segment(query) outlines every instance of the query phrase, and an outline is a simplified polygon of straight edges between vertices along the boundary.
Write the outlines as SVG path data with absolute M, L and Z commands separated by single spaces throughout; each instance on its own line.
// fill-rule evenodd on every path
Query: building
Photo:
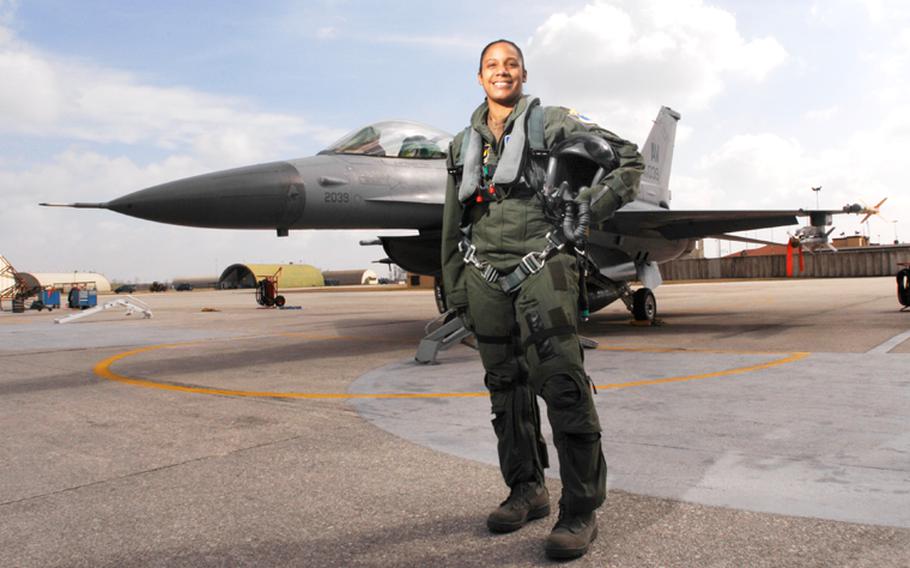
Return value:
M 852 247 L 866 247 L 870 246 L 870 242 L 869 237 L 861 235 L 852 236 L 833 238 L 831 242 L 833 246 L 838 249 Z M 894 244 L 899 244 L 895 242 Z
M 407 273 L 406 284 L 408 288 L 431 289 L 435 289 L 435 277 L 426 275 L 422 275 L 414 273 Z
M 902 263 L 910 262 L 910 245 L 878 245 L 850 248 L 841 248 L 836 252 L 825 250 L 802 254 L 804 267 L 799 270 L 797 262 L 793 263 L 793 276 L 805 278 L 822 278 L 892 276 L 896 274 Z M 786 251 L 786 246 L 773 247 L 767 246 L 745 251 L 721 258 L 697 259 L 683 258 L 660 264 L 661 273 L 664 280 L 684 280 L 754 278 L 788 278 Z
M 195 288 L 217 288 L 219 283 L 219 276 L 210 275 L 208 276 L 196 276 L 174 277 L 171 281 L 175 286 L 179 284 L 188 284 Z
M 50 273 L 39 273 L 17 272 L 25 290 L 33 290 L 51 288 L 59 289 L 66 293 L 74 287 L 84 289 L 93 289 L 99 292 L 111 292 L 111 285 L 106 277 L 98 273 L 80 272 Z
M 359 285 L 378 284 L 379 278 L 377 274 L 371 270 L 335 270 L 322 272 L 326 285 L 333 285 L 344 286 Z
M 223 289 L 246 288 L 254 288 L 259 281 L 267 277 L 276 277 L 278 288 L 296 288 L 320 286 L 324 286 L 324 279 L 321 272 L 315 267 L 304 264 L 233 264 L 224 270 L 218 280 L 218 287 Z

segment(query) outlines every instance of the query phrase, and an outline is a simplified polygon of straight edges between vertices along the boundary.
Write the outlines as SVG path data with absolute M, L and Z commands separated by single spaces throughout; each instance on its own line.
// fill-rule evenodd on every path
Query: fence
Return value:
M 822 251 L 812 254 L 804 253 L 805 270 L 798 272 L 798 261 L 793 259 L 794 276 L 802 278 L 866 277 L 879 276 L 893 276 L 898 272 L 898 263 L 910 263 L 910 245 L 878 246 L 839 250 L 838 252 Z M 659 265 L 664 280 L 742 279 L 773 278 L 786 278 L 786 257 L 782 255 L 769 256 L 745 256 L 710 259 L 680 259 Z

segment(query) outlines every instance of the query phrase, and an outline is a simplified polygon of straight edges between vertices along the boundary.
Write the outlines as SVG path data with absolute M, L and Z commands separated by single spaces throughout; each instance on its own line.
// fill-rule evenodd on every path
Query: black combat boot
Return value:
M 505 533 L 514 531 L 520 528 L 529 521 L 547 516 L 550 512 L 548 491 L 545 485 L 537 482 L 522 482 L 511 488 L 510 496 L 494 511 L 488 516 L 487 525 L 490 531 L 496 533 Z
M 559 516 L 556 524 L 546 540 L 545 549 L 546 554 L 549 558 L 559 560 L 572 559 L 580 557 L 587 553 L 590 545 L 597 536 L 597 528 L 596 513 L 592 511 L 587 513 L 573 513 L 566 510 L 564 506 L 560 505 Z

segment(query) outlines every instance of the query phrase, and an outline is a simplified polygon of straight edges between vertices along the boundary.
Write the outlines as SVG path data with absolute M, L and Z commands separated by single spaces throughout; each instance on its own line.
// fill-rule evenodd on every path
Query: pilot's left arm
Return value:
M 441 239 L 441 266 L 445 296 L 445 301 L 447 308 L 464 309 L 467 305 L 467 292 L 464 272 L 465 268 L 464 258 L 458 247 L 463 235 L 460 226 L 463 211 L 463 207 L 458 198 L 458 188 L 456 176 L 450 172 L 448 176 L 443 217 L 443 223 Z M 447 167 L 451 172 L 461 145 L 459 134 L 450 145 L 447 160 Z
M 590 198 L 592 219 L 595 224 L 599 224 L 611 217 L 615 211 L 634 199 L 638 194 L 640 178 L 644 170 L 644 163 L 636 145 L 562 107 L 547 107 L 545 117 L 545 135 L 548 147 L 552 147 L 572 134 L 586 132 L 598 135 L 609 143 L 618 160 L 618 166 L 603 179 L 599 184 L 580 195 L 581 200 Z

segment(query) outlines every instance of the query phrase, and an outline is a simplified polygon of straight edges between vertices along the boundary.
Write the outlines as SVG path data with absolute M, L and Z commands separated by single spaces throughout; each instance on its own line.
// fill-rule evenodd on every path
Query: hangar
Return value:
M 282 288 L 294 288 L 324 286 L 324 280 L 321 272 L 315 267 L 304 264 L 241 264 L 232 264 L 224 270 L 218 280 L 218 287 L 224 289 L 247 288 L 254 288 L 259 280 L 268 277 L 277 277 L 277 287 Z
M 39 273 L 17 272 L 24 289 L 29 291 L 50 288 L 58 289 L 67 292 L 74 287 L 93 289 L 99 292 L 108 292 L 112 289 L 110 283 L 106 277 L 98 273 L 82 272 L 48 273 Z
M 327 271 L 323 272 L 323 276 L 327 285 L 336 285 L 345 286 L 358 285 L 377 284 L 379 280 L 378 274 L 371 270 L 336 270 L 332 271 Z

